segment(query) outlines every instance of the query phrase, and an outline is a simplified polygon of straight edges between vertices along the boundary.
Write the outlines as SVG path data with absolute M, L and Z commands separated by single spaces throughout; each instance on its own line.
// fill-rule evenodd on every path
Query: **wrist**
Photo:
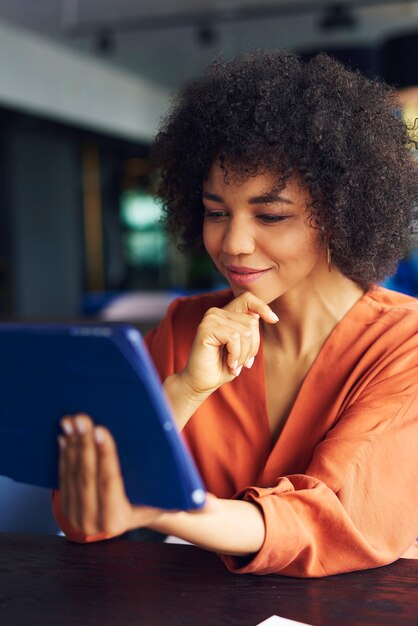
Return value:
M 132 531 L 141 528 L 152 528 L 153 524 L 158 522 L 158 520 L 165 514 L 165 510 L 140 505 L 138 506 L 133 506 L 131 509 L 131 515 L 129 521 L 126 525 L 126 528 L 124 532 L 128 531 Z
M 179 399 L 192 405 L 200 406 L 212 392 L 212 390 L 199 390 L 194 388 L 186 371 L 185 370 L 168 376 L 165 380 L 163 386 L 167 397 L 170 403 L 175 404 L 179 401 Z
M 170 375 L 166 378 L 163 385 L 164 391 L 174 416 L 177 425 L 180 430 L 184 427 L 188 420 L 191 416 L 207 398 L 212 392 L 195 390 L 188 379 L 187 373 L 184 371 Z
M 189 375 L 187 368 L 186 368 L 174 376 L 178 376 L 177 383 L 179 385 L 179 389 L 185 396 L 189 402 L 200 404 L 210 396 L 216 388 L 210 389 L 204 389 L 200 388 L 193 383 L 193 377 Z

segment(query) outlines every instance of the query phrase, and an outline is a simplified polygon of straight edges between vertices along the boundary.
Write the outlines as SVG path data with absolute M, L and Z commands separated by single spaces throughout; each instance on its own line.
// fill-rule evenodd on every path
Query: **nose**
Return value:
M 241 254 L 250 254 L 254 251 L 255 245 L 254 238 L 248 223 L 242 221 L 236 218 L 231 218 L 228 223 L 227 227 L 225 231 L 222 243 L 222 251 L 232 256 L 237 256 Z

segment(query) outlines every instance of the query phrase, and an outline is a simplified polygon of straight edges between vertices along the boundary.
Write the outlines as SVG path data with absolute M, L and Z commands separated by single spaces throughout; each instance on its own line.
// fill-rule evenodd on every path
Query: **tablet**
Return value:
M 63 416 L 82 412 L 90 415 L 95 422 L 106 426 L 111 432 L 117 444 L 126 491 L 130 502 L 174 510 L 200 508 L 205 503 L 205 488 L 192 459 L 170 413 L 159 379 L 139 331 L 129 325 L 64 325 L 44 326 L 0 324 L 0 473 L 17 481 L 50 488 L 58 488 L 58 448 L 57 437 L 60 431 L 59 421 Z

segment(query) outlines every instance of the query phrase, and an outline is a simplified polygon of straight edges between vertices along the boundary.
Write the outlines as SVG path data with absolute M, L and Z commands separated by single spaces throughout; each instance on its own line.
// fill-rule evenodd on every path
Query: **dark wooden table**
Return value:
M 60 537 L 0 534 L 0 625 L 5 626 L 59 626 L 63 625 L 86 626 L 164 625 L 169 626 L 253 626 L 274 614 L 318 626 L 365 625 L 418 626 L 418 562 L 404 559 L 384 568 L 314 580 L 269 576 L 235 575 L 228 572 L 216 556 L 191 546 L 156 543 L 144 543 L 119 540 L 87 545 L 72 544 Z

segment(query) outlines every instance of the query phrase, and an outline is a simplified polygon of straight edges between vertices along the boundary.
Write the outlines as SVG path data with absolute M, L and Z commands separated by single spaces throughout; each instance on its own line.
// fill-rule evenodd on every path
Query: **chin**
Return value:
M 269 305 L 273 302 L 277 301 L 285 292 L 287 290 L 276 290 L 273 292 L 270 290 L 265 289 L 249 288 L 245 288 L 233 285 L 230 285 L 230 288 L 235 298 L 247 292 L 252 294 L 261 300 L 265 303 Z

